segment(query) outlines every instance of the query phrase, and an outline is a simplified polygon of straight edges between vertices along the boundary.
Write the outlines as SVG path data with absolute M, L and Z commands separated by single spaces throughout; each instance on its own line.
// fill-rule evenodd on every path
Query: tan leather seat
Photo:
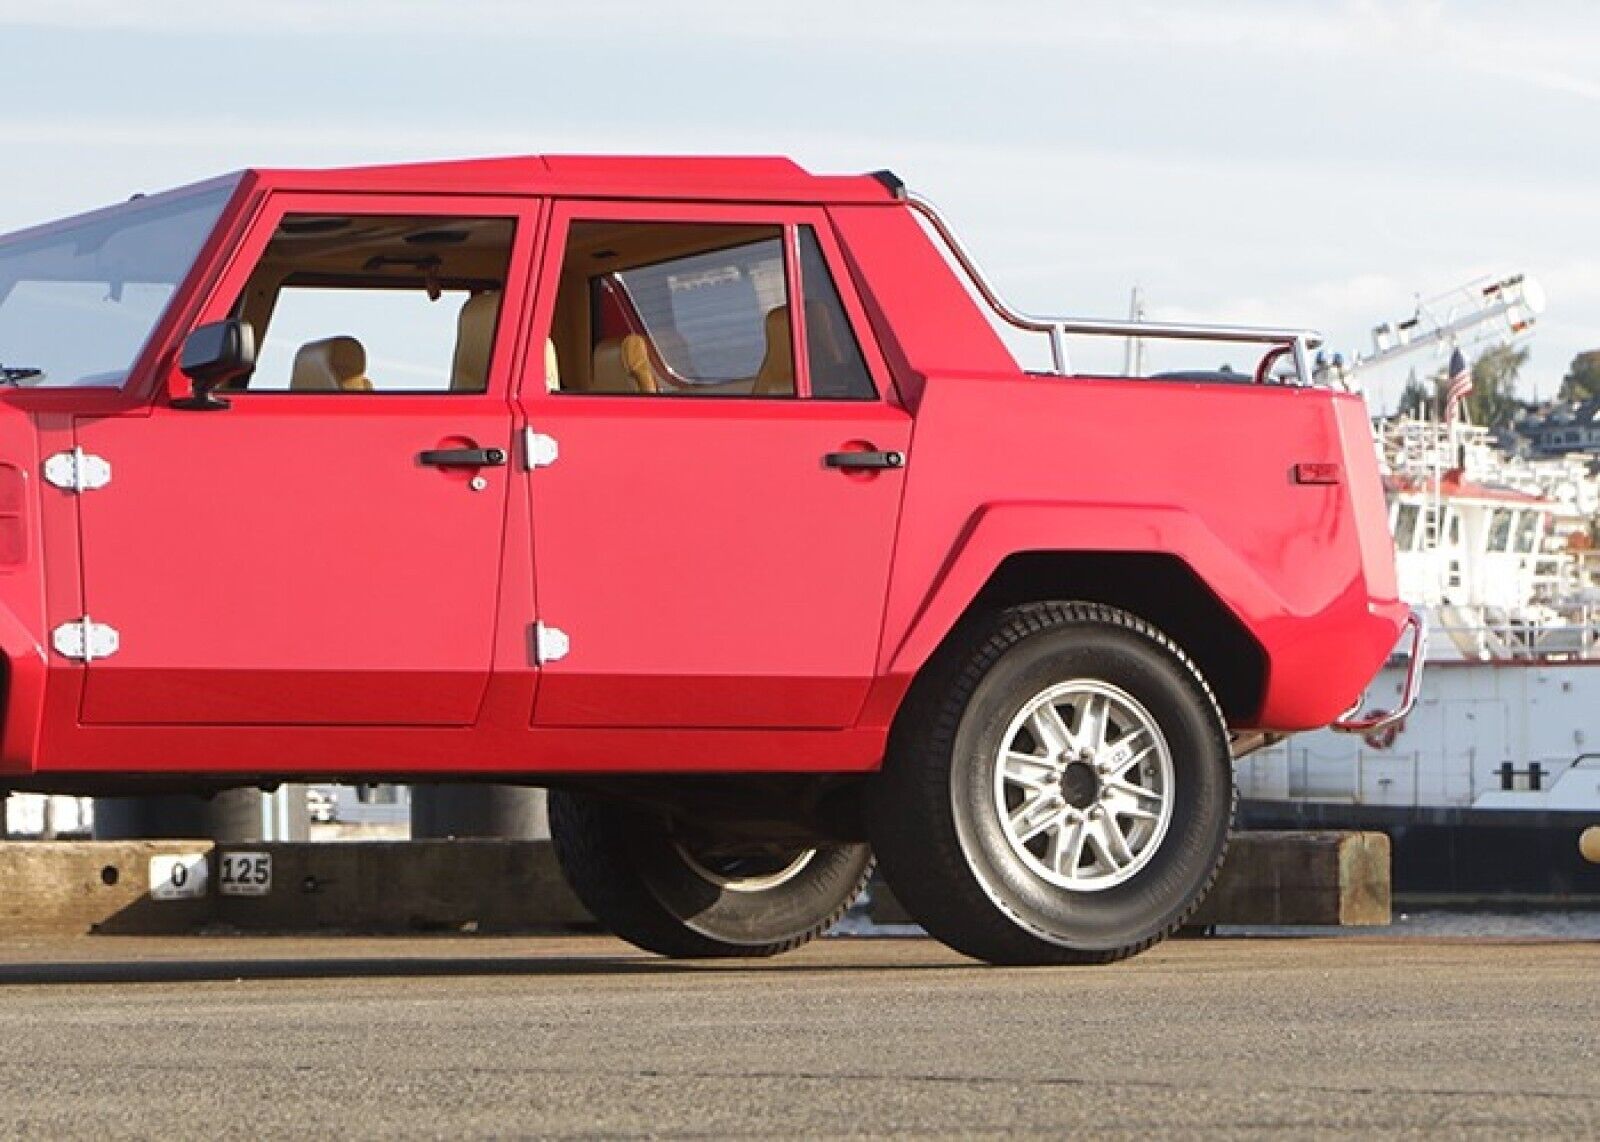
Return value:
M 764 324 L 766 350 L 752 388 L 753 395 L 761 396 L 795 395 L 794 358 L 788 305 L 774 307 L 766 315 Z
M 502 295 L 501 291 L 484 291 L 471 296 L 462 305 L 458 318 L 458 328 L 450 387 L 451 392 L 483 392 L 487 390 L 490 359 Z
M 356 338 L 348 336 L 336 336 L 306 343 L 296 352 L 291 375 L 290 392 L 371 392 L 375 388 L 366 375 L 366 350 Z
M 649 358 L 648 346 L 642 336 L 632 334 L 619 338 L 609 338 L 601 341 L 594 347 L 589 391 L 607 393 L 655 393 L 659 391 L 657 380 Z
M 561 390 L 561 382 L 559 366 L 559 359 L 553 339 L 547 338 L 545 345 L 545 379 L 548 392 L 556 392 Z

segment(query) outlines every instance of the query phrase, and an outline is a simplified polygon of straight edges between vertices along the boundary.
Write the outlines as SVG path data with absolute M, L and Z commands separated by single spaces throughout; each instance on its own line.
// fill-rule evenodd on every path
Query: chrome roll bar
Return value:
M 1324 343 L 1320 333 L 1307 329 L 1089 319 L 1027 314 L 1009 305 L 998 294 L 965 246 L 930 201 L 914 192 L 905 192 L 904 201 L 928 222 L 984 301 L 1007 323 L 1024 331 L 1044 333 L 1049 337 L 1054 374 L 1066 376 L 1071 371 L 1065 338 L 1069 334 L 1250 343 L 1283 346 L 1292 352 L 1299 383 L 1309 385 L 1315 382 L 1309 351 Z

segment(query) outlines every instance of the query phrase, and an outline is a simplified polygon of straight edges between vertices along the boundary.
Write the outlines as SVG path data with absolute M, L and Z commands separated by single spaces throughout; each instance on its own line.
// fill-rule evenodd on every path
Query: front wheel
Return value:
M 1085 603 L 1038 603 L 1002 612 L 958 635 L 915 688 L 896 725 L 888 758 L 869 798 L 869 829 L 885 878 L 915 920 L 954 949 L 994 963 L 1105 963 L 1137 953 L 1176 929 L 1196 909 L 1219 869 L 1234 808 L 1231 757 L 1220 711 L 1202 677 L 1181 650 L 1157 630 L 1127 612 Z
M 713 833 L 673 823 L 643 809 L 579 793 L 552 790 L 548 799 L 551 833 L 559 863 L 577 897 L 604 927 L 638 947 L 674 958 L 768 956 L 795 948 L 832 927 L 861 892 L 873 869 L 872 853 L 865 844 L 765 845 L 720 839 Z

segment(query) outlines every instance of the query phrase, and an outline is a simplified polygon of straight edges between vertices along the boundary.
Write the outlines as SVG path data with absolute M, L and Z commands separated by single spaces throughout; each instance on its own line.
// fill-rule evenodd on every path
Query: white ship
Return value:
M 1510 459 L 1495 449 L 1482 428 L 1405 421 L 1378 425 L 1402 597 L 1424 607 L 1430 627 L 1429 663 L 1418 704 L 1400 729 L 1364 737 L 1323 732 L 1296 735 L 1240 759 L 1237 772 L 1246 823 L 1388 828 L 1395 841 L 1395 889 L 1405 895 L 1600 898 L 1600 868 L 1579 857 L 1577 838 L 1584 827 L 1600 823 L 1600 555 L 1592 544 L 1600 487 L 1592 458 Z M 1400 694 L 1404 665 L 1387 668 L 1369 693 L 1369 702 Z

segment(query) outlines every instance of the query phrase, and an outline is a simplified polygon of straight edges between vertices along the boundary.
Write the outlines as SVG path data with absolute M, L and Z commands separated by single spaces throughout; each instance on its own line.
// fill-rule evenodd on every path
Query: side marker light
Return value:
M 1295 464 L 1293 472 L 1295 483 L 1303 485 L 1335 485 L 1342 482 L 1342 472 L 1339 464 L 1326 462 L 1303 462 Z

